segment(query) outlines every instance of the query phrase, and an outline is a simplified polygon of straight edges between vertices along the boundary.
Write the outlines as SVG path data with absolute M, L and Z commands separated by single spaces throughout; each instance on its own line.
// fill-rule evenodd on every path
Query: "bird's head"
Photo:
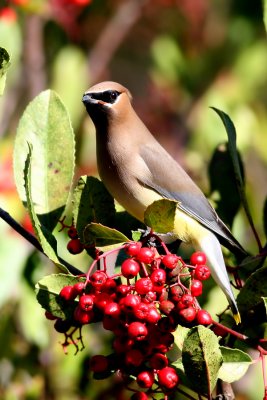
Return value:
M 131 108 L 131 103 L 132 97 L 129 91 L 125 87 L 118 83 L 110 81 L 106 81 L 95 85 L 88 89 L 83 96 L 82 100 L 85 106 L 88 113 L 92 119 L 95 125 L 103 124 L 110 121 L 115 119 L 117 120 L 123 118 Z

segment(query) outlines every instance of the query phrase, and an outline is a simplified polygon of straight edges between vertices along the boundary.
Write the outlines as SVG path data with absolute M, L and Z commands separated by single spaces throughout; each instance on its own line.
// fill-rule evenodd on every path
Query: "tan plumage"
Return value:
M 96 129 L 97 153 L 97 161 L 100 177 L 111 194 L 127 211 L 142 222 L 144 218 L 144 211 L 153 201 L 165 198 L 177 200 L 178 202 L 173 235 L 185 242 L 191 243 L 196 248 L 202 249 L 207 255 L 213 276 L 226 295 L 233 311 L 236 321 L 241 322 L 238 311 L 228 278 L 219 242 L 216 237 L 227 247 L 240 253 L 247 254 L 220 219 L 202 192 L 182 168 L 167 152 L 152 135 L 137 115 L 131 105 L 132 98 L 130 92 L 123 86 L 115 82 L 103 82 L 90 88 L 83 97 L 83 101 L 88 113 L 93 121 Z

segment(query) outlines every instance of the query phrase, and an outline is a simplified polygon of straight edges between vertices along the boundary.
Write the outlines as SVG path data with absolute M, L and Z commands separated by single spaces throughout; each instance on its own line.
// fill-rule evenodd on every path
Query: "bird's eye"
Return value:
M 110 97 L 111 101 L 115 101 L 117 98 L 119 93 L 116 91 L 110 91 Z
M 109 104 L 113 104 L 117 99 L 120 94 L 120 92 L 112 90 L 108 90 L 106 91 L 94 93 L 91 94 L 92 98 L 97 99 L 95 100 L 100 100 L 105 103 Z
M 108 91 L 108 95 L 109 99 L 108 102 L 112 104 L 116 101 L 120 94 L 118 91 L 110 90 Z

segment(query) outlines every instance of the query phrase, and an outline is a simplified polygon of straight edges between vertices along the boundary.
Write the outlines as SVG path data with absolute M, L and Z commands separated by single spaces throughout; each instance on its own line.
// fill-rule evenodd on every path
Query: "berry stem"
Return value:
M 106 263 L 106 257 L 125 248 L 125 244 L 124 244 L 120 246 L 120 247 L 106 251 L 106 252 L 101 254 L 97 254 L 96 258 L 94 260 L 90 266 L 86 276 L 85 286 L 87 285 L 90 280 L 90 276 L 94 268 L 98 262 L 102 259 L 104 259 L 104 273 L 106 270 L 106 266 L 105 261 Z
M 212 324 L 217 326 L 219 327 L 226 332 L 230 334 L 238 339 L 247 343 L 252 347 L 259 351 L 260 355 L 260 357 L 267 355 L 267 350 L 266 350 L 258 344 L 256 343 L 255 345 L 255 340 L 250 338 L 249 337 L 231 329 L 219 323 L 212 320 Z M 258 343 L 260 343 L 264 342 L 264 339 L 258 339 Z
M 66 215 L 61 218 L 63 219 L 59 219 L 58 222 L 59 223 L 61 224 L 61 227 L 58 232 L 62 232 L 64 229 L 72 227 L 69 225 L 65 224 Z
M 146 268 L 144 263 L 141 263 L 141 266 L 145 276 L 147 277 L 149 275 Z
M 154 233 L 155 232 L 151 229 L 149 233 L 145 238 L 143 242 L 144 243 L 145 243 L 152 237 L 156 239 L 160 243 L 164 250 L 166 254 L 170 254 L 170 252 L 167 247 L 166 245 L 160 237 Z

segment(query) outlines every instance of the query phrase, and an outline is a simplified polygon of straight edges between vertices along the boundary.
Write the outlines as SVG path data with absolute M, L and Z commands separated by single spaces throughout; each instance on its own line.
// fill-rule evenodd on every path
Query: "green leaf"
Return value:
M 242 273 L 245 271 L 249 273 L 249 275 L 253 272 L 261 267 L 262 267 L 264 261 L 266 257 L 266 255 L 264 254 L 259 254 L 256 256 L 249 256 L 244 259 L 240 264 L 240 271 L 242 271 Z
M 242 167 L 240 163 L 240 160 L 236 144 L 236 132 L 235 127 L 232 121 L 228 115 L 222 111 L 213 107 L 211 107 L 220 117 L 225 127 L 228 137 L 228 147 L 230 156 L 231 156 L 233 168 L 238 189 L 240 198 L 245 212 L 251 227 L 254 233 L 255 233 L 254 223 L 253 222 L 244 188 L 244 183 L 242 173 Z M 258 238 L 256 238 L 256 239 L 258 243 Z
M 69 195 L 74 169 L 74 136 L 67 110 L 58 96 L 55 92 L 48 90 L 38 95 L 27 107 L 20 121 L 15 142 L 14 155 L 14 170 L 16 186 L 22 201 L 26 204 L 26 195 L 25 191 L 23 171 L 28 152 L 28 143 L 32 144 L 32 164 L 31 193 L 35 211 L 43 225 L 51 232 L 56 225 L 65 208 Z
M 251 357 L 246 353 L 238 349 L 233 349 L 221 346 L 220 348 L 222 355 L 223 359 L 223 363 L 219 371 L 219 375 L 218 377 L 222 380 L 226 382 L 231 383 L 240 379 L 244 376 L 252 362 Z
M 108 225 L 114 222 L 115 212 L 114 200 L 101 181 L 94 177 L 81 176 L 74 190 L 73 201 L 73 211 L 74 223 L 78 231 L 81 240 L 83 240 L 83 232 L 86 225 L 92 222 L 100 223 L 104 225 Z
M 252 273 L 239 293 L 237 297 L 237 301 L 238 307 L 241 313 L 242 314 L 249 313 L 253 308 L 258 307 L 262 305 L 262 297 L 267 297 L 267 278 L 266 280 L 267 272 L 267 267 L 265 266 Z
M 10 57 L 6 49 L 0 47 L 0 97 L 3 93 L 5 88 L 6 78 L 7 69 L 9 68 L 10 64 Z
M 186 327 L 184 327 L 180 325 L 179 324 L 175 332 L 173 333 L 174 337 L 174 342 L 177 347 L 182 351 L 184 343 L 185 338 L 186 338 L 189 333 L 190 329 Z
M 181 368 L 180 364 L 182 363 L 181 357 L 184 341 L 190 329 L 179 325 L 178 326 L 174 333 L 173 331 L 174 339 L 174 344 L 170 351 L 168 353 L 168 358 L 172 364 L 173 364 L 177 367 L 179 362 L 179 368 Z M 183 365 L 182 368 L 183 370 Z
M 73 315 L 74 310 L 77 304 L 75 301 L 71 302 L 66 302 L 58 295 L 63 287 L 69 285 L 71 286 L 78 282 L 84 282 L 86 278 L 79 278 L 71 275 L 61 274 L 53 274 L 45 277 L 38 282 L 35 287 L 37 300 L 44 309 L 50 312 L 55 316 L 64 319 L 71 319 Z
M 206 394 L 211 398 L 211 393 L 215 386 L 218 378 L 218 374 L 222 363 L 222 357 L 218 342 L 218 339 L 214 333 L 209 329 L 203 326 L 197 326 L 190 330 L 184 341 L 182 357 L 185 373 L 195 390 L 199 393 Z
M 125 235 L 115 229 L 99 224 L 93 223 L 87 225 L 84 231 L 84 235 L 83 240 L 86 245 L 94 245 L 97 247 L 108 246 L 128 242 L 129 240 Z
M 235 127 L 232 121 L 228 115 L 222 111 L 214 107 L 211 107 L 220 117 L 225 127 L 228 136 L 228 140 L 229 150 L 231 157 L 233 165 L 234 170 L 239 188 L 243 188 L 244 184 L 242 176 L 241 167 L 239 161 L 238 153 L 236 145 L 236 132 Z
M 263 302 L 265 307 L 266 314 L 267 316 L 267 297 L 262 297 Z
M 29 213 L 34 230 L 37 237 L 41 245 L 44 252 L 59 268 L 65 272 L 67 272 L 67 268 L 60 263 L 57 254 L 57 243 L 55 238 L 50 231 L 45 228 L 41 223 L 35 211 L 35 208 L 32 200 L 31 189 L 31 176 L 32 170 L 31 166 L 32 154 L 32 146 L 29 145 L 29 152 L 26 159 L 24 171 L 25 191 L 26 198 L 26 202 Z
M 140 240 L 142 236 L 142 232 L 138 231 L 132 231 L 132 240 L 134 241 L 138 241 Z
M 217 204 L 216 210 L 223 221 L 231 227 L 235 216 L 240 206 L 241 202 L 239 192 L 237 186 L 233 164 L 231 161 L 231 157 L 229 149 L 229 144 L 223 143 L 216 148 L 210 161 L 208 170 L 210 181 L 211 192 L 214 193 L 219 194 L 219 199 L 214 198 Z M 242 161 L 239 153 L 237 153 L 241 170 L 242 179 L 244 177 L 244 173 Z M 232 196 L 228 196 L 230 192 Z
M 177 202 L 165 199 L 155 201 L 150 205 L 147 208 L 144 215 L 144 220 L 145 224 L 151 228 L 156 232 L 161 233 L 167 233 L 173 231 L 174 225 L 175 214 L 177 206 Z

